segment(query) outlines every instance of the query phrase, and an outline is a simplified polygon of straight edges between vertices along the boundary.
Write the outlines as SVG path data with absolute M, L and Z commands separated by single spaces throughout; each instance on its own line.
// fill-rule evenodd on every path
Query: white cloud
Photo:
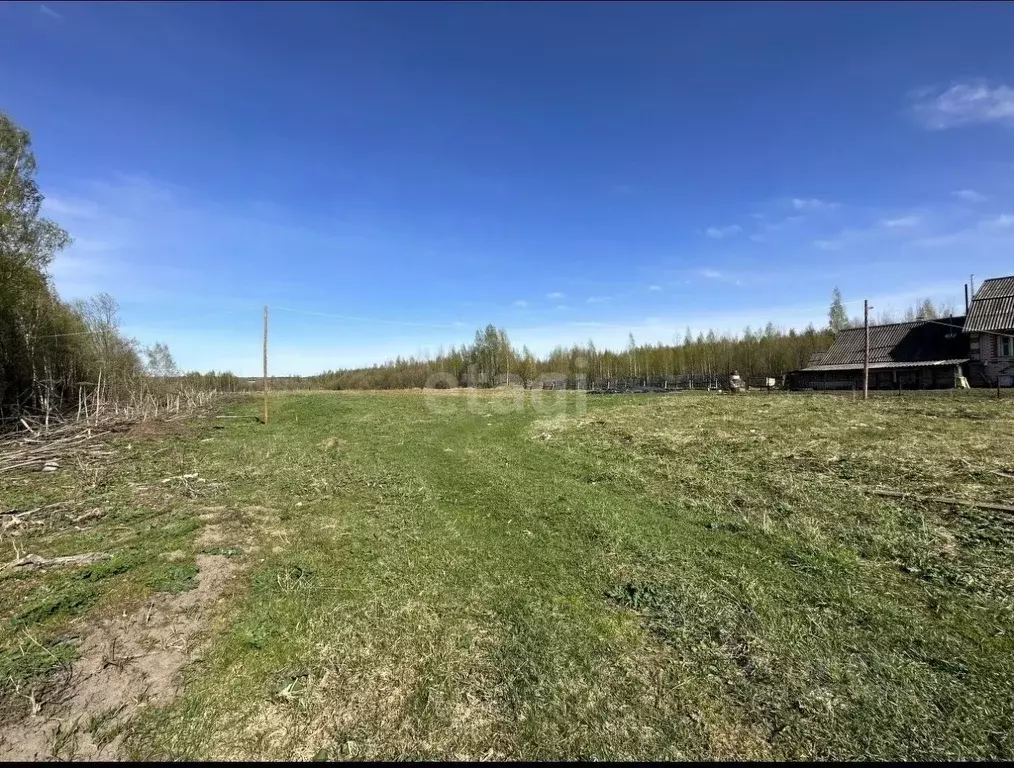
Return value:
M 942 91 L 938 89 L 923 89 L 915 94 L 912 109 L 914 115 L 928 130 L 939 130 L 969 124 L 997 123 L 1014 127 L 1014 88 L 1004 85 L 991 87 L 982 82 L 956 84 Z
M 755 215 L 759 222 L 760 231 L 750 237 L 752 241 L 759 242 L 767 242 L 766 234 L 779 232 L 788 230 L 804 221 L 805 216 L 797 214 L 788 216 L 773 221 L 762 215 Z M 805 204 L 807 201 L 799 201 Z
M 986 196 L 974 190 L 968 189 L 953 191 L 953 195 L 967 202 L 983 202 L 987 200 Z
M 980 222 L 979 227 L 985 229 L 1005 229 L 1014 227 L 1014 214 L 1002 214 L 994 218 Z
M 558 305 L 554 308 L 557 310 L 569 310 L 571 306 L 567 305 L 565 305 L 561 304 L 563 305 Z
M 59 219 L 93 220 L 102 215 L 100 208 L 94 202 L 71 197 L 51 196 L 45 196 L 43 203 L 43 211 L 45 215 Z
M 513 304 L 515 307 L 524 308 L 528 307 L 528 302 L 522 299 L 518 299 Z
M 57 12 L 46 5 L 42 3 L 39 8 L 40 13 L 49 17 L 62 20 L 64 18 L 63 15 Z
M 983 260 L 997 263 L 995 269 L 1004 270 L 1009 259 L 1009 254 L 1014 248 L 1014 214 L 1008 213 L 980 220 L 963 227 L 941 232 L 913 241 L 914 246 L 928 248 L 952 248 L 956 258 L 968 260 L 975 259 L 981 264 Z
M 558 291 L 554 291 L 546 294 L 546 299 L 556 300 L 565 298 L 565 294 Z
M 704 232 L 708 237 L 714 239 L 723 239 L 727 237 L 731 237 L 741 232 L 741 227 L 737 223 L 722 227 L 710 227 Z
M 882 219 L 881 224 L 886 227 L 891 228 L 904 228 L 916 226 L 920 222 L 920 218 L 917 216 L 908 216 L 895 219 Z
M 823 250 L 839 250 L 842 244 L 840 240 L 814 240 L 813 245 L 817 248 Z
M 805 199 L 801 198 L 793 198 L 791 201 L 793 208 L 798 211 L 817 211 L 834 209 L 839 207 L 839 203 L 825 201 L 814 198 Z
M 717 270 L 707 268 L 699 270 L 699 274 L 704 277 L 710 279 L 721 279 L 724 277 L 723 273 Z
M 609 301 L 611 297 L 604 297 L 592 296 L 587 299 L 587 303 L 592 304 L 604 303 Z
M 81 239 L 77 239 L 73 248 L 57 254 L 49 266 L 49 273 L 59 291 L 62 299 L 69 300 L 83 298 L 100 292 L 127 266 L 113 255 L 88 255 L 88 249 L 82 246 Z
M 647 290 L 650 292 L 657 292 L 662 291 L 662 287 L 658 285 L 650 285 Z

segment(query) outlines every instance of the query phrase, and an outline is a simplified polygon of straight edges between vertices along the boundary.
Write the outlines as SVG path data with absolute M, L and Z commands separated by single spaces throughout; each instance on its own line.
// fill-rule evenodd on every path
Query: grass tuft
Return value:
M 146 584 L 153 592 L 164 592 L 176 594 L 194 589 L 197 585 L 198 567 L 194 564 L 172 564 L 159 567 L 150 572 Z

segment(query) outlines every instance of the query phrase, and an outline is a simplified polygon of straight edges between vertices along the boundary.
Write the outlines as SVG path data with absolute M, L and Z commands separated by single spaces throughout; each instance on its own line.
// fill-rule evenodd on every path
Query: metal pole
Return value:
M 264 324 L 263 331 L 263 392 L 264 396 L 263 401 L 263 424 L 268 424 L 268 307 L 265 305 L 263 319 Z
M 966 316 L 969 310 L 969 285 L 966 283 L 964 286 L 965 310 Z
M 863 383 L 863 400 L 868 399 L 869 360 L 870 346 L 869 319 L 869 305 L 868 300 L 864 300 L 864 317 L 865 337 L 864 360 Z

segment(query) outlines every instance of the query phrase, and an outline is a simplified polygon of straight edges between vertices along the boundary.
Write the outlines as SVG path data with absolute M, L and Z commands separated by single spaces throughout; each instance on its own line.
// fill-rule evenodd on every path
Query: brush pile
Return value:
M 133 399 L 125 403 L 84 400 L 76 415 L 62 417 L 49 413 L 35 418 L 23 417 L 18 419 L 16 430 L 0 438 L 0 473 L 17 470 L 53 472 L 71 462 L 108 459 L 116 453 L 108 447 L 105 438 L 128 431 L 139 422 L 154 421 L 175 421 L 208 411 L 217 393 L 205 391 L 183 391 L 158 398 L 150 395 L 143 399 Z

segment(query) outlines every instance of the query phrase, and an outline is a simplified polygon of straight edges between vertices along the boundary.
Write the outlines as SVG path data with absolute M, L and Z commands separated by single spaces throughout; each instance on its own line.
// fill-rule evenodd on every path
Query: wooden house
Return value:
M 963 332 L 965 317 L 950 317 L 938 319 L 870 326 L 869 389 L 937 389 L 957 386 L 970 358 L 968 336 Z M 862 389 L 865 348 L 865 329 L 860 327 L 842 329 L 836 336 L 831 348 L 816 359 L 812 358 L 807 367 L 789 374 L 787 384 L 791 389 Z
M 971 386 L 1014 386 L 1014 276 L 985 280 L 976 292 L 971 302 L 963 328 L 969 339 L 969 353 L 968 378 Z

